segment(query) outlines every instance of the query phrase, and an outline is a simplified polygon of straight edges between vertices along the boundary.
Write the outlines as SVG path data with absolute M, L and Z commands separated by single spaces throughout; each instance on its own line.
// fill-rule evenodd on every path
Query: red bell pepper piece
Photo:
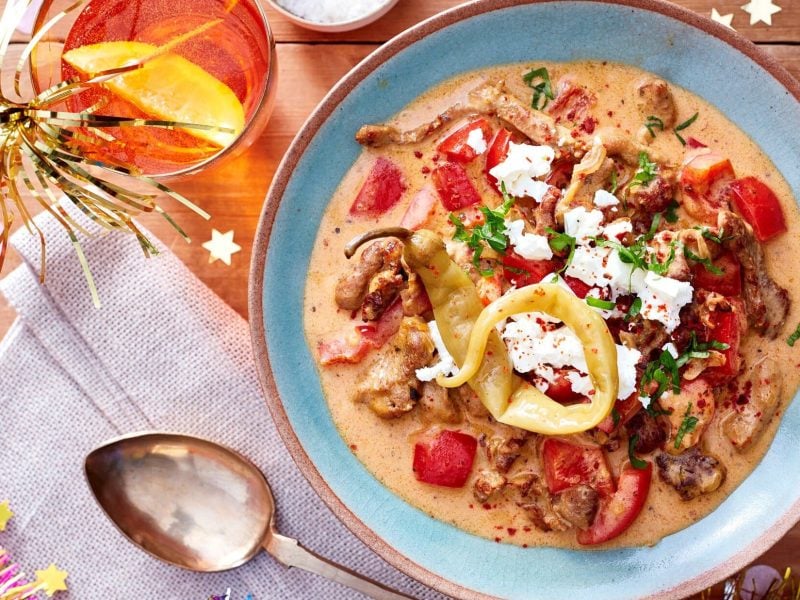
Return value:
M 479 203 L 481 199 L 463 166 L 457 163 L 444 163 L 433 171 L 432 177 L 442 203 L 446 210 L 455 211 Z
M 467 142 L 471 132 L 477 130 L 481 130 L 484 140 L 490 139 L 492 135 L 492 129 L 489 123 L 483 118 L 478 117 L 458 129 L 442 141 L 437 147 L 438 151 L 446 155 L 449 160 L 464 163 L 469 163 L 477 157 L 477 152 Z
M 434 437 L 416 443 L 414 450 L 413 470 L 417 480 L 427 483 L 441 486 L 457 488 L 463 487 L 472 469 L 477 447 L 477 441 L 473 436 L 458 431 L 444 430 Z
M 580 298 L 586 298 L 589 292 L 593 287 L 578 279 L 569 276 L 565 276 L 564 279 L 567 284 L 574 293 Z
M 713 340 L 729 345 L 726 350 L 719 350 L 726 358 L 726 364 L 716 367 L 710 367 L 703 372 L 703 377 L 709 380 L 714 385 L 730 382 L 738 373 L 741 365 L 739 351 L 741 336 L 740 316 L 734 311 L 723 312 L 715 310 L 711 317 L 714 327 L 707 330 L 706 335 L 706 342 Z
M 689 215 L 703 222 L 716 224 L 718 212 L 727 207 L 727 201 L 723 192 L 727 184 L 734 179 L 735 175 L 732 165 L 729 159 L 716 152 L 703 148 L 690 151 L 682 168 L 680 176 L 680 183 L 683 193 L 683 206 Z
M 554 494 L 565 489 L 578 485 L 588 485 L 602 495 L 612 495 L 615 490 L 613 479 L 607 463 L 605 453 L 601 447 L 575 444 L 556 438 L 547 438 L 543 444 L 542 453 L 546 480 L 550 493 Z
M 383 157 L 378 157 L 350 209 L 349 213 L 354 216 L 375 217 L 382 215 L 394 206 L 400 199 L 407 188 L 401 171 L 393 162 Z
M 693 266 L 694 277 L 693 281 L 694 287 L 715 292 L 725 296 L 739 296 L 742 291 L 741 269 L 738 261 L 731 254 L 722 254 L 712 264 L 723 272 L 720 274 L 715 274 L 708 270 L 704 265 L 697 263 Z
M 756 237 L 760 241 L 766 241 L 787 230 L 783 212 L 779 201 L 772 189 L 755 177 L 746 177 L 732 182 L 728 187 L 732 201 L 737 210 L 752 227 Z
M 318 349 L 321 365 L 348 363 L 352 364 L 360 362 L 372 349 L 380 347 L 398 331 L 403 318 L 402 302 L 397 301 L 376 321 L 348 327 L 338 335 L 328 340 L 318 342 Z
M 539 283 L 546 275 L 558 271 L 562 266 L 560 262 L 552 259 L 548 260 L 531 260 L 523 258 L 512 251 L 507 251 L 502 260 L 505 278 L 517 287 L 522 287 L 533 284 Z
M 638 392 L 635 392 L 624 400 L 616 400 L 612 413 L 605 418 L 596 428 L 608 434 L 621 427 L 631 419 L 642 407 Z M 616 412 L 617 418 L 612 415 Z
M 512 136 L 512 132 L 506 129 L 500 129 L 495 135 L 488 148 L 486 156 L 485 172 L 489 181 L 495 189 L 499 192 L 498 180 L 489 173 L 490 170 L 505 160 L 508 154 L 509 146 Z
M 637 469 L 628 464 L 624 466 L 620 475 L 616 492 L 611 496 L 601 500 L 601 504 L 597 514 L 592 524 L 588 529 L 577 531 L 577 541 L 583 545 L 592 545 L 606 542 L 620 535 L 633 523 L 643 508 L 648 494 L 652 477 L 652 463 L 648 462 L 645 469 Z

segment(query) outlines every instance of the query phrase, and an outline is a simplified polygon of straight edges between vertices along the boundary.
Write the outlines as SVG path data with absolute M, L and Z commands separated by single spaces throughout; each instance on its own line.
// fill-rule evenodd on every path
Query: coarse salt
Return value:
M 350 22 L 361 18 L 375 11 L 387 3 L 387 0 L 350 0 L 346 3 L 339 0 L 276 0 L 277 4 L 298 17 L 312 22 L 329 24 Z

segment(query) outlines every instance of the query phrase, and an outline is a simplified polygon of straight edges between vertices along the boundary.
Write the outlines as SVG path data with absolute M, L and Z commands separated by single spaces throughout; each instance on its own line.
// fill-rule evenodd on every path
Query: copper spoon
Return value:
M 92 451 L 85 460 L 86 477 L 97 501 L 114 524 L 135 544 L 158 559 L 193 571 L 212 572 L 234 568 L 250 560 L 263 548 L 285 566 L 304 569 L 348 586 L 376 600 L 393 600 L 410 598 L 307 550 L 295 540 L 278 534 L 274 527 L 275 502 L 265 477 L 251 461 L 231 449 L 200 438 L 170 433 L 140 433 L 113 439 Z

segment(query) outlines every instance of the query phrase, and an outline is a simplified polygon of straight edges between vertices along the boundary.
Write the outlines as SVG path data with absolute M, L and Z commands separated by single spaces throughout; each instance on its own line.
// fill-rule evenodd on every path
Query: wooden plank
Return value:
M 761 44 L 761 48 L 772 55 L 796 78 L 800 81 L 800 44 L 795 45 L 779 44 Z
M 394 8 L 378 21 L 367 27 L 355 31 L 334 34 L 315 32 L 297 26 L 263 1 L 270 23 L 277 40 L 283 42 L 383 42 L 424 19 L 463 3 L 459 0 L 400 0 Z M 676 3 L 709 18 L 714 7 L 722 14 L 734 14 L 733 27 L 753 41 L 772 42 L 800 43 L 800 3 L 796 0 L 774 0 L 783 9 L 772 17 L 773 26 L 760 23 L 750 27 L 749 23 L 750 15 L 741 9 L 748 0 L 677 0 Z

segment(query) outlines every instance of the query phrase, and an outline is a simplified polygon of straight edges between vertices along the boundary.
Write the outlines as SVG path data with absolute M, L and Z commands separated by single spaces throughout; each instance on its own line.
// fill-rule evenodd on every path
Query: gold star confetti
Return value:
M 772 24 L 772 15 L 783 10 L 778 6 L 773 4 L 772 0 L 750 0 L 749 3 L 741 7 L 741 9 L 750 14 L 750 26 L 762 21 L 770 27 Z
M 47 570 L 36 570 L 36 586 L 43 585 L 43 589 L 48 597 L 52 597 L 57 591 L 67 591 L 66 580 L 68 573 L 59 569 L 55 564 L 51 563 Z
M 6 501 L 0 502 L 0 532 L 4 531 L 9 521 L 14 515 L 14 513 L 10 509 L 8 500 L 4 500 Z
M 735 29 L 732 26 L 732 21 L 734 17 L 733 13 L 722 15 L 718 12 L 716 8 L 712 8 L 711 15 L 711 19 L 716 22 L 721 24 L 731 29 Z
M 231 265 L 231 255 L 241 250 L 241 246 L 233 242 L 234 232 L 233 230 L 223 234 L 212 228 L 212 239 L 201 246 L 210 252 L 209 263 L 212 263 L 219 259 L 227 265 Z

